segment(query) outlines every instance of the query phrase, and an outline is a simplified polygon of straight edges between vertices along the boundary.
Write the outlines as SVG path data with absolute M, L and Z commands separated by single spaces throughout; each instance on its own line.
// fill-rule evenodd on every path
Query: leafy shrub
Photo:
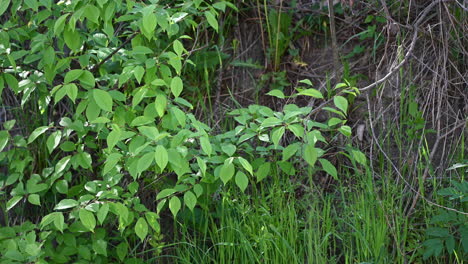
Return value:
M 327 123 L 319 123 L 307 118 L 312 108 L 286 104 L 282 112 L 275 112 L 267 107 L 255 105 L 230 112 L 239 125 L 234 130 L 218 135 L 212 135 L 209 127 L 196 119 L 189 111 L 193 106 L 181 97 L 185 88 L 184 64 L 191 63 L 188 47 L 195 43 L 190 37 L 191 29 L 200 25 L 218 30 L 217 16 L 231 4 L 222 1 L 211 4 L 201 1 L 152 1 L 148 2 L 111 0 L 68 1 L 55 4 L 50 1 L 6 1 L 0 7 L 2 26 L 0 33 L 0 89 L 4 99 L 20 98 L 20 105 L 11 106 L 29 110 L 4 123 L 0 136 L 0 161 L 4 169 L 0 181 L 2 199 L 5 203 L 4 214 L 8 226 L 0 229 L 0 250 L 2 263 L 29 262 L 45 263 L 94 262 L 98 263 L 115 262 L 135 263 L 160 253 L 161 241 L 160 213 L 168 209 L 176 218 L 183 205 L 192 211 L 196 206 L 209 205 L 212 196 L 221 186 L 233 181 L 244 192 L 250 184 L 263 180 L 271 170 L 278 169 L 293 176 L 300 164 L 306 163 L 313 169 L 322 169 L 338 180 L 337 168 L 325 158 L 329 141 L 322 133 L 351 135 L 351 128 L 345 125 L 348 108 L 348 99 L 337 94 L 334 98 L 335 108 L 325 108 L 333 115 Z M 325 97 L 314 88 L 306 88 L 292 96 L 310 96 L 320 99 Z M 355 96 L 356 89 L 340 84 L 337 88 Z M 351 154 L 364 164 L 363 154 L 353 149 Z M 271 95 L 286 97 L 275 89 Z M 30 119 L 29 112 L 36 114 Z

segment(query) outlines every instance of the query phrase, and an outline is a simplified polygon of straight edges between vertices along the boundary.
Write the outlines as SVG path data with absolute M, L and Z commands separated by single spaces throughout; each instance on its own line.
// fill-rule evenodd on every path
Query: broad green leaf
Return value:
M 9 139 L 9 135 L 8 131 L 0 131 L 0 151 L 1 153 L 3 149 L 7 146 Z
M 346 126 L 341 126 L 338 130 L 344 135 L 347 137 L 350 137 L 352 133 L 351 128 L 352 127 Z
M 98 240 L 94 240 L 92 244 L 93 250 L 97 253 L 95 254 L 101 255 L 107 257 L 107 243 L 105 240 L 101 239 L 96 239 Z
M 93 92 L 93 96 L 94 100 L 99 107 L 100 108 L 105 111 L 112 112 L 112 109 L 113 103 L 111 95 L 106 91 L 98 89 L 94 89 Z
M 71 199 L 62 199 L 54 208 L 54 210 L 62 210 L 72 208 L 78 206 L 79 203 L 75 200 Z
M 218 32 L 218 22 L 215 16 L 209 11 L 205 11 L 204 14 L 210 26 L 217 32 Z
M 187 191 L 184 195 L 184 202 L 187 207 L 193 212 L 193 210 L 196 204 L 197 200 L 197 198 L 193 192 L 189 191 Z
M 248 185 L 248 178 L 243 172 L 239 171 L 236 173 L 235 180 L 236 184 L 240 189 L 244 193 Z
M 71 83 L 64 85 L 62 89 L 66 91 L 67 96 L 71 99 L 74 104 L 77 97 L 78 93 L 78 89 L 76 85 L 74 83 Z
M 167 106 L 167 101 L 166 96 L 162 94 L 158 94 L 155 101 L 155 107 L 159 117 L 163 117 Z
M 62 134 L 60 130 L 58 130 L 49 135 L 49 136 L 46 143 L 49 153 L 53 153 L 52 152 L 60 143 L 61 138 Z
M 212 151 L 212 147 L 210 142 L 207 136 L 203 136 L 201 137 L 200 138 L 200 144 L 201 146 L 203 151 L 209 156 L 211 156 Z
M 340 119 L 335 117 L 333 117 L 329 119 L 327 123 L 328 125 L 328 126 L 332 127 L 338 124 L 344 123 L 342 122 L 344 121 Z
M 297 137 L 301 139 L 304 133 L 304 127 L 300 124 L 292 124 L 287 126 L 288 130 L 289 130 Z
M 173 48 L 175 53 L 180 57 L 184 51 L 184 49 L 183 45 L 179 40 L 175 40 L 173 43 Z
M 86 152 L 80 152 L 76 155 L 77 159 L 77 160 L 80 166 L 85 169 L 91 168 L 92 164 L 92 159 L 90 154 Z
M 327 160 L 325 159 L 319 159 L 320 164 L 321 163 L 323 170 L 333 177 L 336 180 L 338 180 L 337 171 L 334 165 Z
M 174 189 L 163 189 L 162 191 L 157 194 L 156 199 L 157 200 L 161 200 L 159 199 L 165 198 L 175 193 L 177 191 Z
M 142 66 L 138 66 L 134 68 L 134 75 L 138 83 L 140 84 L 142 79 L 145 72 L 145 70 Z
M 271 163 L 269 162 L 265 162 L 259 167 L 256 173 L 257 181 L 258 182 L 262 181 L 263 179 L 267 177 L 270 172 L 271 167 Z
M 279 119 L 275 117 L 270 117 L 266 119 L 262 122 L 261 126 L 266 128 L 267 127 L 271 127 L 276 126 L 282 124 L 282 121 Z
M 267 95 L 273 96 L 278 98 L 283 99 L 286 97 L 282 91 L 277 89 L 274 89 L 267 93 Z
M 339 109 L 345 114 L 347 113 L 348 105 L 348 101 L 342 96 L 335 96 L 333 100 L 334 100 L 334 102 L 335 106 Z
M 290 158 L 299 150 L 300 146 L 297 144 L 292 144 L 283 149 L 282 154 L 282 161 L 286 161 Z
M 366 156 L 361 151 L 357 150 L 352 150 L 351 153 L 354 159 L 359 163 L 363 165 L 366 165 L 367 161 Z
M 0 0 L 0 16 L 7 10 L 10 4 L 10 0 Z
M 108 214 L 109 210 L 109 203 L 104 203 L 102 205 L 97 213 L 97 218 L 100 224 L 102 225 L 104 222 Z
M 205 175 L 207 167 L 205 160 L 197 156 L 196 159 L 197 157 L 197 163 L 203 176 Z
M 151 166 L 153 161 L 155 158 L 155 156 L 153 152 L 148 152 L 139 159 L 138 162 L 137 169 L 138 173 L 141 173 L 145 171 Z
M 169 204 L 169 208 L 174 217 L 175 218 L 181 207 L 181 203 L 178 197 L 174 196 L 170 199 Z
M 147 116 L 139 116 L 132 120 L 131 124 L 129 125 L 134 126 L 140 126 L 148 124 L 154 121 L 154 119 Z
M 123 262 L 125 259 L 128 253 L 128 244 L 126 242 L 122 242 L 116 247 L 116 251 L 117 255 L 121 262 Z
M 299 83 L 303 83 L 309 85 L 309 86 L 313 86 L 312 82 L 308 79 L 302 79 L 304 80 L 300 80 Z
M 177 76 L 172 79 L 170 87 L 171 89 L 172 94 L 177 98 L 181 93 L 183 89 L 183 82 L 181 78 Z
M 146 212 L 145 215 L 145 217 L 149 226 L 157 233 L 160 233 L 160 226 L 158 220 L 159 216 L 156 213 L 152 212 Z
M 41 135 L 50 128 L 47 126 L 42 126 L 37 128 L 36 128 L 30 135 L 28 139 L 28 144 L 32 143 L 35 139 Z
M 110 150 L 112 150 L 115 145 L 119 142 L 121 135 L 121 130 L 119 129 L 115 130 L 112 130 L 108 135 L 106 139 L 108 148 Z
M 229 182 L 230 179 L 234 176 L 235 170 L 234 164 L 231 162 L 225 162 L 225 163 L 221 168 L 219 173 L 221 179 L 225 185 Z
M 272 143 L 274 144 L 275 148 L 278 148 L 279 142 L 284 134 L 285 130 L 285 128 L 286 127 L 283 126 L 273 129 L 271 136 Z
M 309 144 L 305 147 L 304 152 L 304 159 L 309 165 L 313 167 L 318 157 L 317 149 L 311 144 Z
M 142 240 L 140 241 L 144 241 L 148 233 L 148 225 L 146 221 L 143 217 L 140 217 L 136 223 L 135 226 L 135 232 L 137 236 Z
M 253 170 L 252 166 L 247 160 L 242 157 L 238 157 L 238 160 L 246 171 L 250 173 L 250 175 L 254 176 L 253 175 Z
M 150 12 L 146 12 L 143 14 L 142 25 L 142 30 L 145 36 L 149 39 L 151 39 L 152 36 L 156 27 L 157 21 L 156 15 L 154 13 Z
M 320 99 L 323 99 L 323 96 L 321 92 L 315 89 L 311 88 L 310 89 L 306 89 L 301 91 L 297 94 L 302 95 L 303 95 L 312 97 Z
M 93 213 L 83 208 L 79 210 L 79 216 L 80 220 L 85 228 L 93 232 L 96 225 L 96 221 L 95 217 Z
M 226 144 L 221 146 L 223 152 L 227 154 L 227 155 L 231 157 L 232 156 L 235 154 L 236 150 L 237 149 L 235 145 L 231 144 Z
M 89 88 L 94 88 L 95 86 L 95 78 L 93 74 L 89 71 L 84 70 L 81 76 L 78 78 L 80 82 L 83 86 L 85 86 Z
M 18 204 L 23 197 L 21 196 L 13 196 L 6 204 L 6 211 L 8 211 L 13 208 L 16 204 Z
M 58 18 L 55 22 L 54 27 L 54 35 L 57 36 L 61 34 L 63 32 L 65 24 L 66 19 L 69 15 L 69 13 L 66 13 Z M 3 4 L 0 4 L 0 9 L 2 5 Z M 2 0 L 0 0 L 0 1 L 4 1 Z M 0 13 L 1 15 L 1 11 Z
M 68 192 L 68 182 L 65 180 L 60 180 L 56 182 L 55 187 L 58 192 L 63 194 L 67 194 Z
M 55 173 L 58 174 L 62 172 L 65 169 L 69 162 L 71 158 L 71 156 L 67 156 L 63 158 L 55 165 Z
M 88 4 L 85 8 L 84 11 L 83 15 L 88 19 L 96 24 L 100 23 L 99 22 L 99 17 L 100 11 L 96 6 Z
M 111 153 L 107 158 L 103 170 L 102 174 L 104 175 L 106 174 L 114 168 L 117 163 L 118 163 L 122 156 L 122 154 L 118 153 Z
M 34 205 L 38 205 L 38 206 L 42 205 L 40 203 L 40 196 L 37 194 L 32 194 L 28 195 L 28 202 Z
M 59 212 L 55 214 L 54 220 L 53 222 L 55 227 L 62 233 L 65 228 L 64 216 L 62 212 Z
M 155 149 L 154 156 L 155 154 L 155 159 L 156 163 L 161 170 L 162 171 L 165 169 L 168 163 L 168 153 L 165 147 L 161 145 L 158 145 Z
M 64 39 L 66 44 L 72 51 L 76 51 L 81 48 L 82 42 L 81 36 L 77 30 L 73 30 L 67 27 L 68 28 L 65 28 L 63 35 L 64 35 Z

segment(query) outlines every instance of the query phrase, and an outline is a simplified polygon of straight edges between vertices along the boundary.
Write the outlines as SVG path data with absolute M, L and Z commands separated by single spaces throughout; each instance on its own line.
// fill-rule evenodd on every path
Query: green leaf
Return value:
M 181 78 L 177 76 L 172 79 L 170 87 L 171 89 L 172 94 L 177 98 L 181 93 L 183 89 L 183 82 Z
M 152 212 L 146 212 L 145 215 L 145 217 L 149 226 L 157 233 L 160 233 L 160 226 L 158 220 L 159 216 L 156 213 Z
M 8 9 L 10 2 L 10 0 L 0 0 L 0 16 Z
M 137 236 L 142 240 L 140 241 L 144 241 L 148 233 L 148 225 L 146 221 L 143 217 L 140 217 L 136 223 L 135 226 L 135 232 Z
M 189 191 L 187 191 L 184 195 L 184 202 L 187 207 L 193 212 L 193 210 L 197 202 L 197 198 L 193 192 Z
M 225 144 L 227 145 L 222 145 L 221 147 L 223 152 L 227 154 L 227 155 L 231 157 L 232 156 L 233 156 L 236 151 L 236 149 L 237 149 L 235 145 L 231 144 Z
M 79 203 L 75 200 L 71 199 L 62 199 L 54 208 L 54 210 L 62 210 L 77 207 Z
M 93 232 L 96 225 L 96 221 L 95 217 L 93 213 L 83 208 L 79 210 L 79 218 L 85 228 Z
M 13 196 L 6 204 L 6 211 L 8 211 L 14 207 L 23 197 L 21 196 Z
M 93 74 L 89 71 L 84 70 L 82 74 L 78 79 L 82 85 L 87 87 L 90 88 L 94 88 L 95 86 L 95 78 Z
M 150 12 L 144 12 L 142 20 L 142 30 L 145 36 L 149 39 L 151 39 L 152 36 L 156 27 L 157 21 L 157 19 L 154 13 Z
M 286 97 L 282 91 L 277 89 L 274 89 L 267 93 L 267 95 L 273 96 L 281 99 L 287 98 Z
M 197 163 L 203 176 L 205 175 L 207 167 L 205 160 L 204 160 L 201 158 L 197 156 L 196 159 L 197 157 Z
M 271 136 L 272 143 L 274 144 L 275 148 L 278 148 L 279 142 L 283 136 L 285 131 L 285 127 L 283 126 L 273 129 Z
M 108 135 L 106 139 L 108 148 L 110 150 L 112 150 L 115 145 L 120 141 L 121 134 L 121 130 L 119 129 L 115 130 L 112 130 Z
M 300 146 L 297 144 L 292 144 L 283 149 L 282 154 L 282 161 L 286 161 L 290 158 L 299 150 Z
M 203 151 L 209 156 L 211 156 L 212 152 L 212 147 L 210 142 L 207 136 L 203 136 L 201 137 L 200 138 L 200 144 L 202 148 Z
M 173 48 L 175 53 L 180 57 L 184 51 L 184 49 L 183 45 L 179 40 L 175 40 L 173 43 Z
M 309 86 L 313 86 L 312 82 L 308 79 L 302 79 L 304 80 L 300 80 L 299 83 L 303 83 L 309 85 Z
M 74 104 L 77 97 L 78 93 L 78 89 L 76 85 L 73 83 L 68 84 L 64 85 L 62 89 L 66 91 L 67 96 L 71 99 Z
M 35 139 L 41 135 L 50 128 L 47 126 L 42 126 L 37 128 L 36 128 L 30 135 L 28 139 L 28 144 L 32 143 Z
M 155 153 L 155 159 L 156 163 L 161 170 L 162 171 L 165 169 L 168 163 L 168 153 L 165 147 L 161 145 L 158 145 L 155 149 L 154 155 Z
M 100 224 L 102 225 L 104 222 L 108 214 L 110 206 L 109 207 L 109 203 L 103 203 L 101 207 L 97 213 L 97 218 Z
M 235 180 L 236 184 L 240 189 L 244 193 L 248 185 L 248 178 L 243 172 L 239 171 L 236 173 Z
M 83 15 L 88 19 L 96 24 L 100 23 L 99 22 L 99 15 L 100 11 L 96 6 L 88 4 L 85 8 L 84 11 Z
M 163 117 L 167 106 L 167 101 L 166 96 L 162 94 L 158 94 L 155 101 L 155 107 L 159 117 Z
M 6 131 L 0 131 L 0 151 L 1 153 L 3 149 L 7 146 L 9 139 L 9 133 Z
M 302 95 L 303 95 L 312 97 L 320 99 L 323 99 L 323 96 L 321 92 L 315 89 L 311 88 L 310 89 L 306 89 L 301 91 L 297 94 Z
M 304 154 L 304 159 L 309 165 L 313 167 L 318 157 L 317 149 L 311 144 L 309 144 L 305 147 Z
M 275 117 L 270 117 L 266 119 L 262 122 L 261 126 L 266 128 L 267 127 L 271 127 L 276 126 L 282 124 L 282 121 L 279 119 Z
M 256 173 L 257 181 L 258 182 L 262 181 L 263 179 L 267 177 L 270 171 L 271 165 L 271 163 L 269 162 L 265 162 L 259 167 Z
M 159 200 L 167 197 L 175 193 L 177 191 L 174 189 L 163 189 L 162 191 L 157 194 L 156 199 L 157 200 Z
M 247 160 L 242 157 L 238 157 L 238 160 L 246 171 L 250 173 L 250 175 L 254 176 L 253 175 L 253 170 L 252 166 Z
M 366 157 L 361 151 L 357 150 L 353 150 L 352 149 L 351 154 L 355 160 L 359 163 L 363 165 L 366 165 L 366 161 L 367 161 Z
M 81 48 L 82 42 L 81 37 L 78 31 L 70 29 L 67 26 L 64 31 L 64 39 L 66 44 L 72 51 L 76 51 Z
M 140 84 L 142 79 L 145 72 L 145 70 L 142 66 L 138 66 L 134 68 L 133 72 L 136 79 L 139 84 Z
M 148 152 L 139 159 L 138 162 L 137 169 L 138 173 L 142 173 L 142 172 L 147 170 L 152 164 L 152 163 L 155 158 L 155 156 L 153 152 Z
M 116 248 L 117 255 L 120 260 L 121 261 L 123 262 L 128 253 L 128 244 L 125 242 L 121 242 Z
M 225 162 L 221 168 L 219 173 L 221 178 L 222 182 L 226 185 L 233 176 L 234 176 L 235 170 L 234 164 L 231 162 Z
M 170 199 L 169 204 L 169 208 L 174 217 L 175 218 L 181 207 L 181 203 L 178 197 L 174 196 Z
M 100 108 L 105 111 L 112 112 L 112 109 L 113 103 L 111 95 L 106 91 L 98 89 L 94 89 L 93 92 L 93 96 L 94 100 L 99 107 Z
M 57 36 L 61 34 L 63 32 L 65 24 L 66 19 L 69 15 L 69 13 L 66 13 L 58 18 L 55 22 L 54 27 L 54 35 Z M 3 4 L 0 4 L 0 9 L 2 5 Z M 1 1 L 3 0 L 0 0 Z
M 215 29 L 216 32 L 218 32 L 218 22 L 216 18 L 211 12 L 207 11 L 205 11 L 204 14 L 210 26 L 214 29 Z
M 59 212 L 55 214 L 54 220 L 53 222 L 55 227 L 56 227 L 62 234 L 65 227 L 64 216 L 62 212 Z
M 63 194 L 67 194 L 68 192 L 68 182 L 65 180 L 60 180 L 56 182 L 55 187 L 58 192 Z
M 58 162 L 57 163 L 55 167 L 55 173 L 58 174 L 62 172 L 65 169 L 69 162 L 71 158 L 71 156 L 67 156 L 63 158 Z
M 335 96 L 333 100 L 334 100 L 334 102 L 335 106 L 339 109 L 345 114 L 347 113 L 348 105 L 348 101 L 342 96 Z
M 40 203 L 40 196 L 37 194 L 30 194 L 28 197 L 28 202 L 34 205 L 38 205 L 38 206 L 42 205 Z
M 320 164 L 321 163 L 323 170 L 333 177 L 336 180 L 338 180 L 337 171 L 334 165 L 327 160 L 325 159 L 319 159 Z
M 352 133 L 351 128 L 352 127 L 346 126 L 341 126 L 338 130 L 344 135 L 347 137 L 350 137 Z

